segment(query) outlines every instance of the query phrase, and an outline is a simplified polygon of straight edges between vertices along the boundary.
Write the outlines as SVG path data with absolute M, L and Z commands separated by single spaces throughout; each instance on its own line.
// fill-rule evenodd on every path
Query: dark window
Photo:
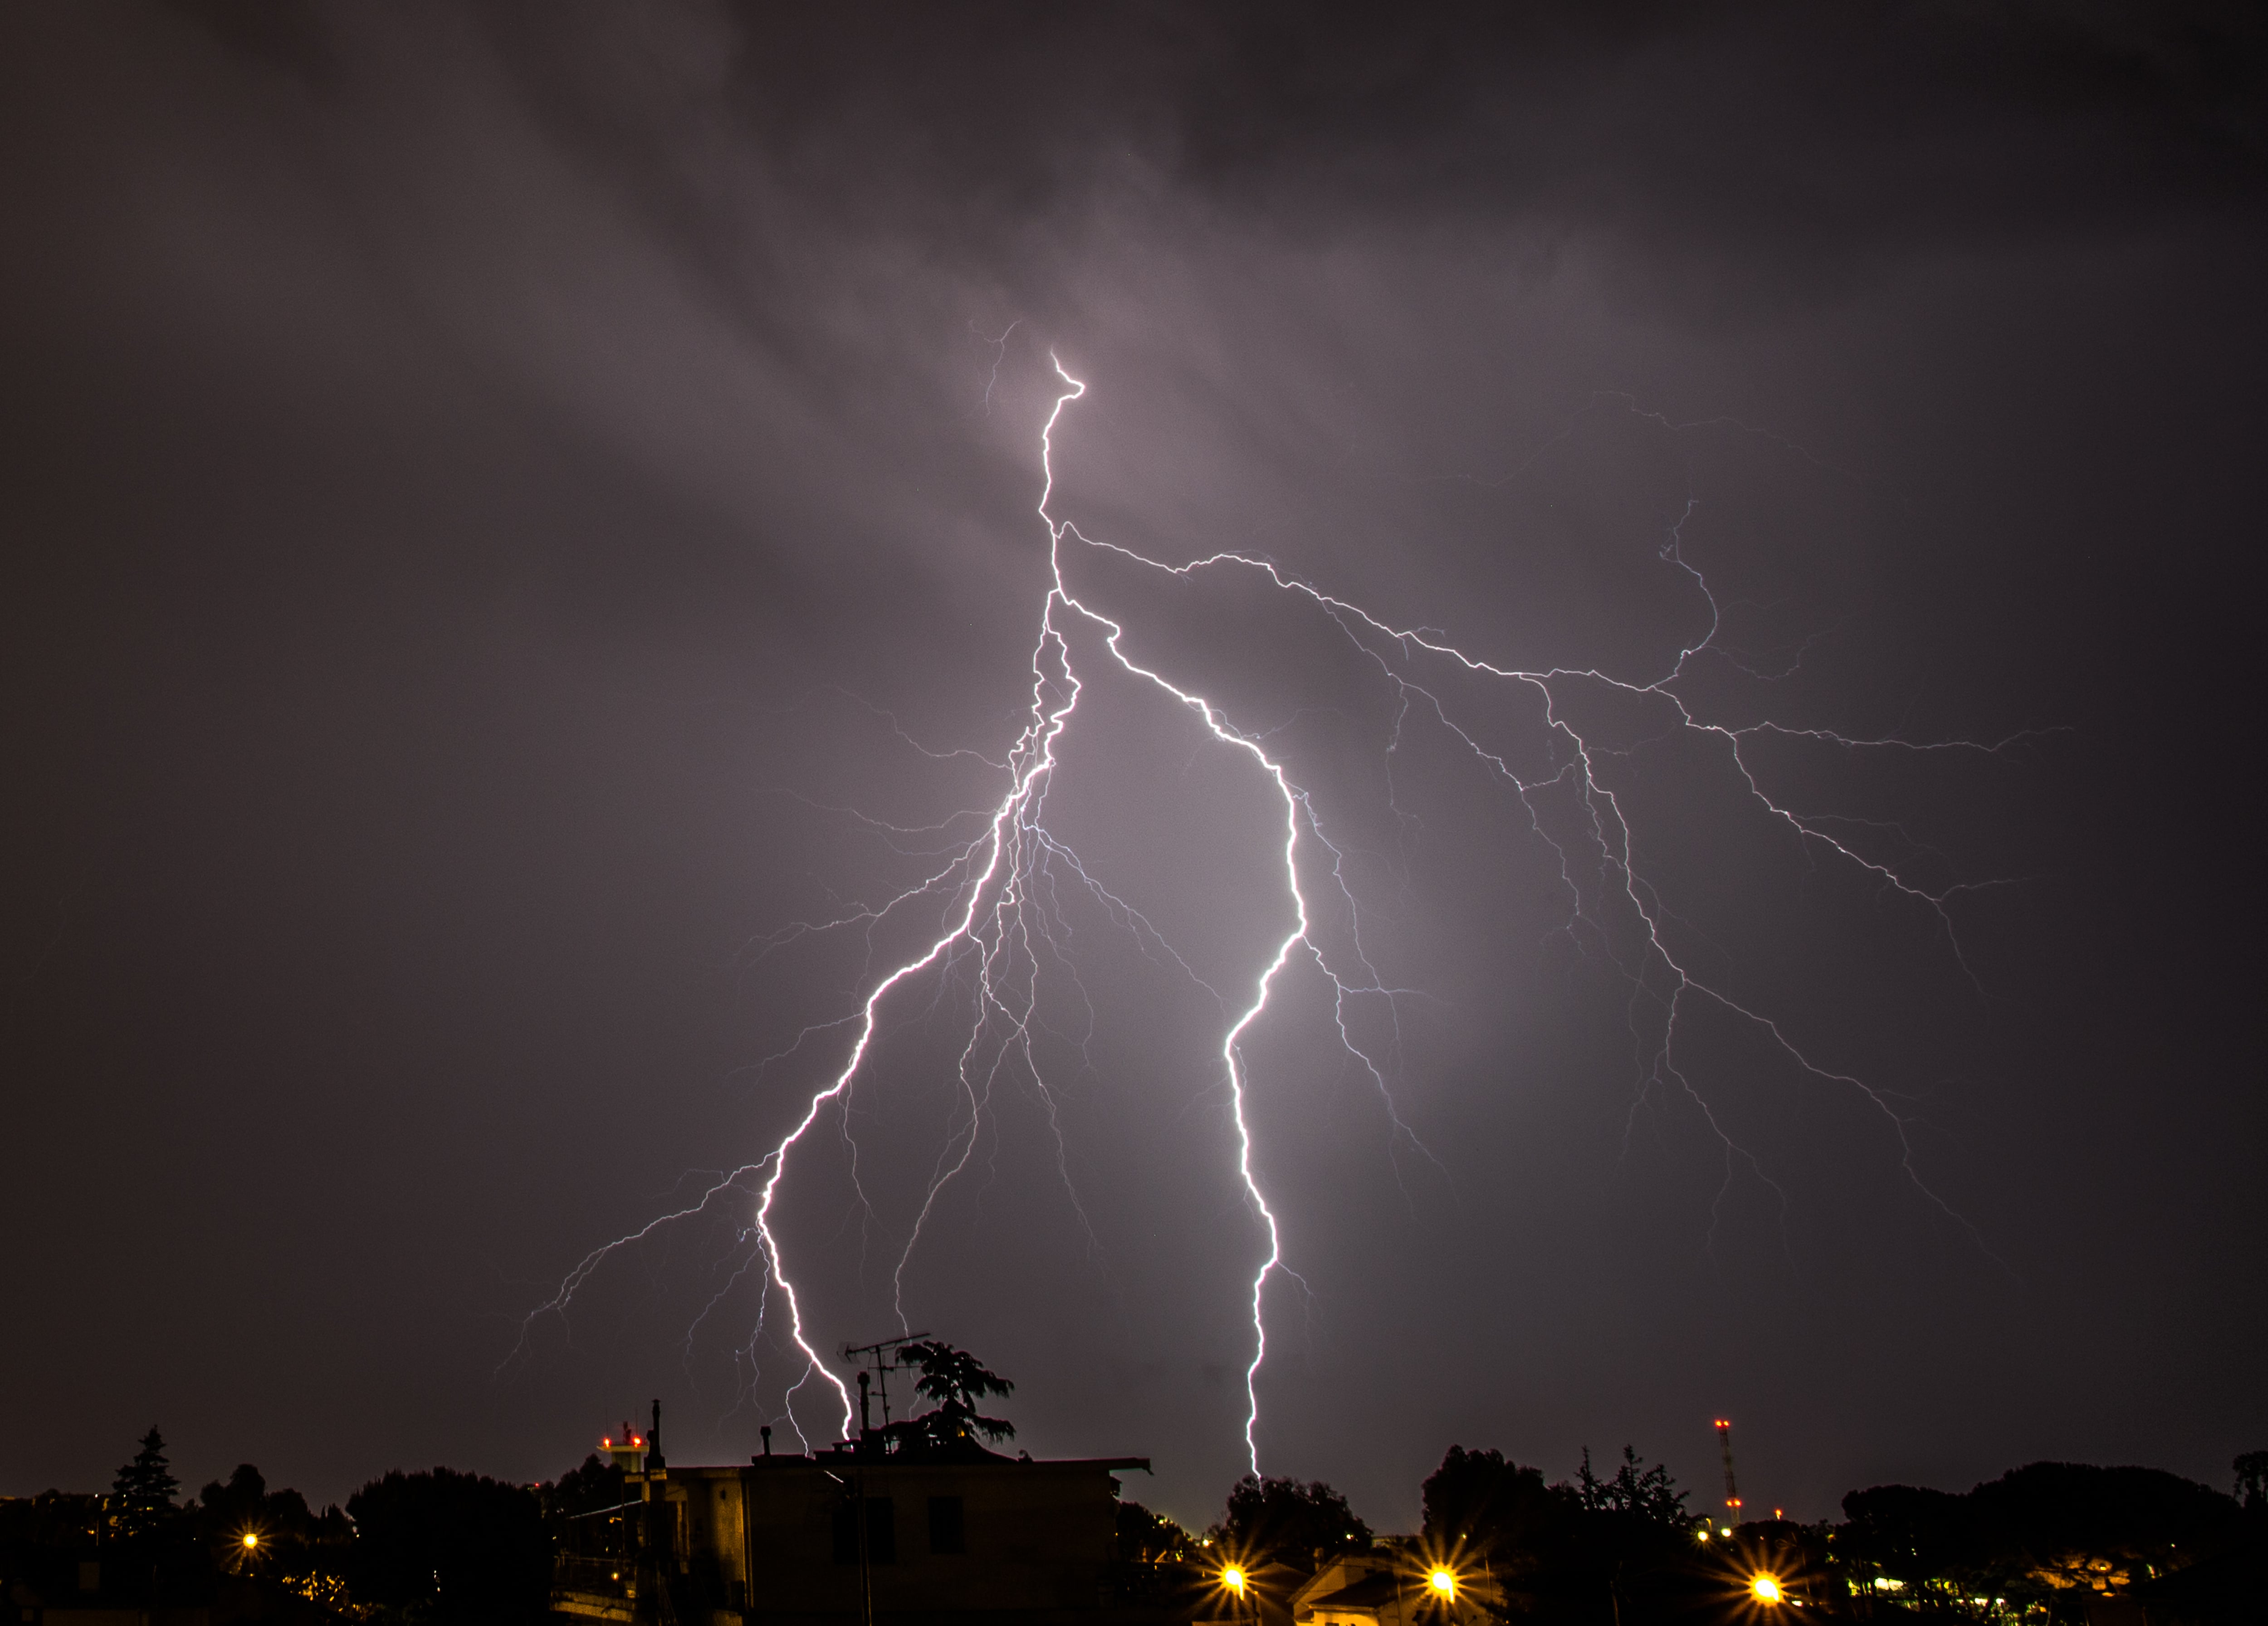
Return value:
M 963 1555 L 966 1550 L 962 1498 L 956 1496 L 928 1497 L 929 1551 L 936 1555 Z
M 892 1499 L 887 1497 L 867 1497 L 865 1501 L 868 1561 L 876 1563 L 895 1562 L 895 1527 Z M 859 1560 L 857 1516 L 858 1502 L 847 1498 L 836 1507 L 833 1519 L 834 1562 L 856 1564 Z

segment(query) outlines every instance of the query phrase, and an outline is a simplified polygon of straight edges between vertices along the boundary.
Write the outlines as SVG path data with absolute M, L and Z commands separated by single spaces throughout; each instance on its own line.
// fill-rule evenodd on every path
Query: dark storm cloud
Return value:
M 1073 204 L 1112 164 L 1152 167 L 1161 180 L 1294 230 L 1365 207 L 1395 217 L 1534 215 L 1771 261 L 1795 254 L 1839 262 L 1888 244 L 1909 253 L 1941 240 L 2130 222 L 2252 199 L 2267 152 L 2259 97 L 2266 35 L 2249 7 L 1432 7 L 1420 13 L 1298 6 L 839 8 L 823 17 L 762 6 L 742 11 L 716 90 L 792 185 L 842 213 L 901 232 L 917 221 L 947 241 Z M 606 121 L 614 63 L 564 60 L 550 13 L 499 26 L 533 75 L 566 92 L 594 132 L 628 134 Z M 606 28 L 608 43 L 634 51 L 636 29 Z
M 1776 784 L 1828 813 L 1899 822 L 1933 881 L 2024 875 L 1962 906 L 1982 999 L 1927 919 L 1740 828 L 1721 775 L 1660 754 L 1629 791 L 1713 967 L 1914 1105 L 1916 1165 L 1970 1225 L 1917 1197 L 1878 1115 L 1791 1087 L 1749 1034 L 1702 1034 L 1716 1106 L 1738 1122 L 1792 1194 L 1792 1221 L 1674 1104 L 1632 1110 L 1624 991 L 1550 932 L 1550 868 L 1437 738 L 1412 739 L 1387 800 L 1375 680 L 1327 628 L 1248 588 L 1173 591 L 1094 566 L 1145 651 L 1268 725 L 1358 841 L 1381 951 L 1413 1004 L 1399 1099 L 1449 1172 L 1381 1134 L 1375 1100 L 1312 1041 L 1324 1019 L 1300 990 L 1255 1050 L 1263 1162 L 1316 1297 L 1285 1302 L 1272 1367 L 1269 1463 L 1346 1485 L 1378 1523 L 1408 1519 L 1415 1481 L 1453 1438 L 1565 1468 L 1584 1442 L 1664 1454 L 1706 1483 L 1694 1418 L 1756 1417 L 1756 1470 L 1810 1514 L 1857 1483 L 1896 1475 L 1953 1483 L 2030 1454 L 2134 1456 L 2207 1475 L 2267 1420 L 2239 1353 L 2259 1330 L 2260 1144 L 2243 1012 L 2250 873 L 2199 858 L 2211 764 L 2231 737 L 2247 631 L 2227 590 L 2257 460 L 2262 27 L 2247 10 L 2209 7 L 1382 11 L 1328 20 L 1295 7 L 55 7 L 11 18 L 2 121 L 13 239 L 6 266 L 7 1063 L 24 1146 L 10 1301 L 43 1307 L 10 1390 L 55 1394 L 6 1490 L 96 1483 L 153 1415 L 201 1475 L 253 1457 L 335 1495 L 396 1463 L 439 1459 L 521 1478 L 565 1467 L 596 1425 L 660 1385 L 682 1453 L 746 1450 L 780 1385 L 735 1363 L 753 1308 L 730 1295 L 733 1226 L 690 1227 L 602 1279 L 499 1383 L 520 1319 L 589 1248 L 790 1122 L 824 1056 L 761 1068 L 806 1022 L 840 1013 L 863 945 L 750 946 L 917 872 L 904 846 L 829 809 L 908 826 L 982 801 L 982 765 L 909 749 L 892 717 L 932 745 L 998 753 L 1027 686 L 1036 607 L 1035 441 L 1050 345 L 1094 385 L 1064 425 L 1057 473 L 1083 526 L 1177 558 L 1233 544 L 1507 657 L 1654 673 L 1697 632 L 1701 605 L 1660 555 L 1664 529 L 1698 500 L 1684 534 L 1770 683 L 1702 674 L 1711 706 L 1865 732 L 1997 737 L 2063 725 L 2006 763 L 1769 758 Z M 1002 1180 L 946 1218 L 914 1304 L 1020 1381 L 1035 1450 L 1146 1451 L 1158 1497 L 1200 1519 L 1236 1467 L 1250 1221 L 1223 1172 L 1217 1010 L 1095 922 L 1079 943 L 1096 992 L 1092 1078 L 1071 1066 L 1069 1163 L 1094 1229 L 1066 1204 L 1048 1124 L 1028 1098 L 1003 1110 Z M 1125 688 L 1100 684 L 1067 751 L 1065 827 L 1176 936 L 1209 979 L 1241 975 L 1282 901 L 1265 886 L 1271 841 L 1251 783 Z M 868 1335 L 887 1306 L 863 1249 L 883 1251 L 935 1154 L 953 1028 L 917 999 L 857 1122 L 877 1217 L 853 1202 L 839 1140 L 814 1151 L 792 1212 L 828 1339 Z M 1659 721 L 1638 708 L 1593 719 L 1634 749 Z
M 818 218 L 981 254 L 1019 228 L 1058 229 L 1115 180 L 1181 209 L 1199 199 L 1292 232 L 1343 230 L 1352 210 L 1414 224 L 1445 216 L 1609 230 L 1673 251 L 1740 261 L 1690 298 L 1772 304 L 1810 281 L 1849 276 L 1868 254 L 2075 229 L 2084 237 L 2252 201 L 2268 152 L 2260 94 L 2268 35 L 2250 7 L 2206 4 L 2162 6 L 1434 8 L 1415 17 L 1354 7 L 844 6 L 821 13 L 765 6 L 635 14 L 608 8 L 483 8 L 453 28 L 492 48 L 515 87 L 593 171 L 633 178 L 652 220 L 681 227 L 689 254 L 720 210 L 740 211 L 688 132 L 723 124 L 762 156 L 771 179 Z M 313 12 L 180 4 L 234 50 L 314 87 L 350 76 L 351 49 Z

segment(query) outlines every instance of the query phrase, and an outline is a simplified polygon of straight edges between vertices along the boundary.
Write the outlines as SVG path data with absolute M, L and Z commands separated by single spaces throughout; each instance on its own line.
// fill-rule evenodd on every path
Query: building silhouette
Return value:
M 1116 1560 L 1116 1472 L 1149 1468 L 1142 1457 L 1040 1460 L 996 1453 L 968 1438 L 937 1442 L 877 1428 L 816 1453 L 772 1453 L 768 1428 L 765 1450 L 744 1463 L 678 1467 L 662 1458 L 656 1424 L 645 1435 L 609 1436 L 604 1447 L 624 1472 L 625 1502 L 571 1520 L 555 1565 L 554 1611 L 608 1626 L 790 1626 L 868 1620 L 912 1626 L 983 1621 L 1052 1626 L 1107 1619 L 1136 1626 L 1176 1618 L 1126 1595 Z

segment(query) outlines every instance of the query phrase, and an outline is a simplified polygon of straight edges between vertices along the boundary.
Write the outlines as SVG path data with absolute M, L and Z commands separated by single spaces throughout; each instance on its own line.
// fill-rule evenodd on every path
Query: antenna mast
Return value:
M 1735 1524 L 1739 1522 L 1742 1504 L 1738 1495 L 1730 1437 L 1730 1421 L 1719 1417 L 1714 1424 L 1719 1440 L 1724 1477 L 1725 1500 L 1728 1520 Z
M 890 1422 L 890 1404 L 887 1394 L 887 1377 L 889 1371 L 899 1369 L 890 1365 L 889 1357 L 899 1346 L 925 1339 L 931 1335 L 924 1332 L 909 1334 L 865 1346 L 844 1346 L 843 1352 L 845 1358 L 872 1356 L 887 1428 Z

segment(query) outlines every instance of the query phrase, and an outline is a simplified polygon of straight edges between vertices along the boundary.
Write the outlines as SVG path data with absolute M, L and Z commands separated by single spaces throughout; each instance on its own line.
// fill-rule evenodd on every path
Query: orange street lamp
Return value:
M 1785 1595 L 1782 1586 L 1776 1578 L 1767 1573 L 1760 1573 L 1753 1578 L 1748 1588 L 1751 1597 L 1758 1603 L 1769 1606 L 1776 1606 L 1785 1601 Z
M 1228 1563 L 1219 1571 L 1219 1584 L 1234 1600 L 1231 1607 L 1232 1616 L 1241 1616 L 1247 1601 L 1253 1602 L 1256 1615 L 1256 1598 L 1248 1599 L 1251 1588 L 1251 1581 L 1247 1571 L 1238 1563 Z

